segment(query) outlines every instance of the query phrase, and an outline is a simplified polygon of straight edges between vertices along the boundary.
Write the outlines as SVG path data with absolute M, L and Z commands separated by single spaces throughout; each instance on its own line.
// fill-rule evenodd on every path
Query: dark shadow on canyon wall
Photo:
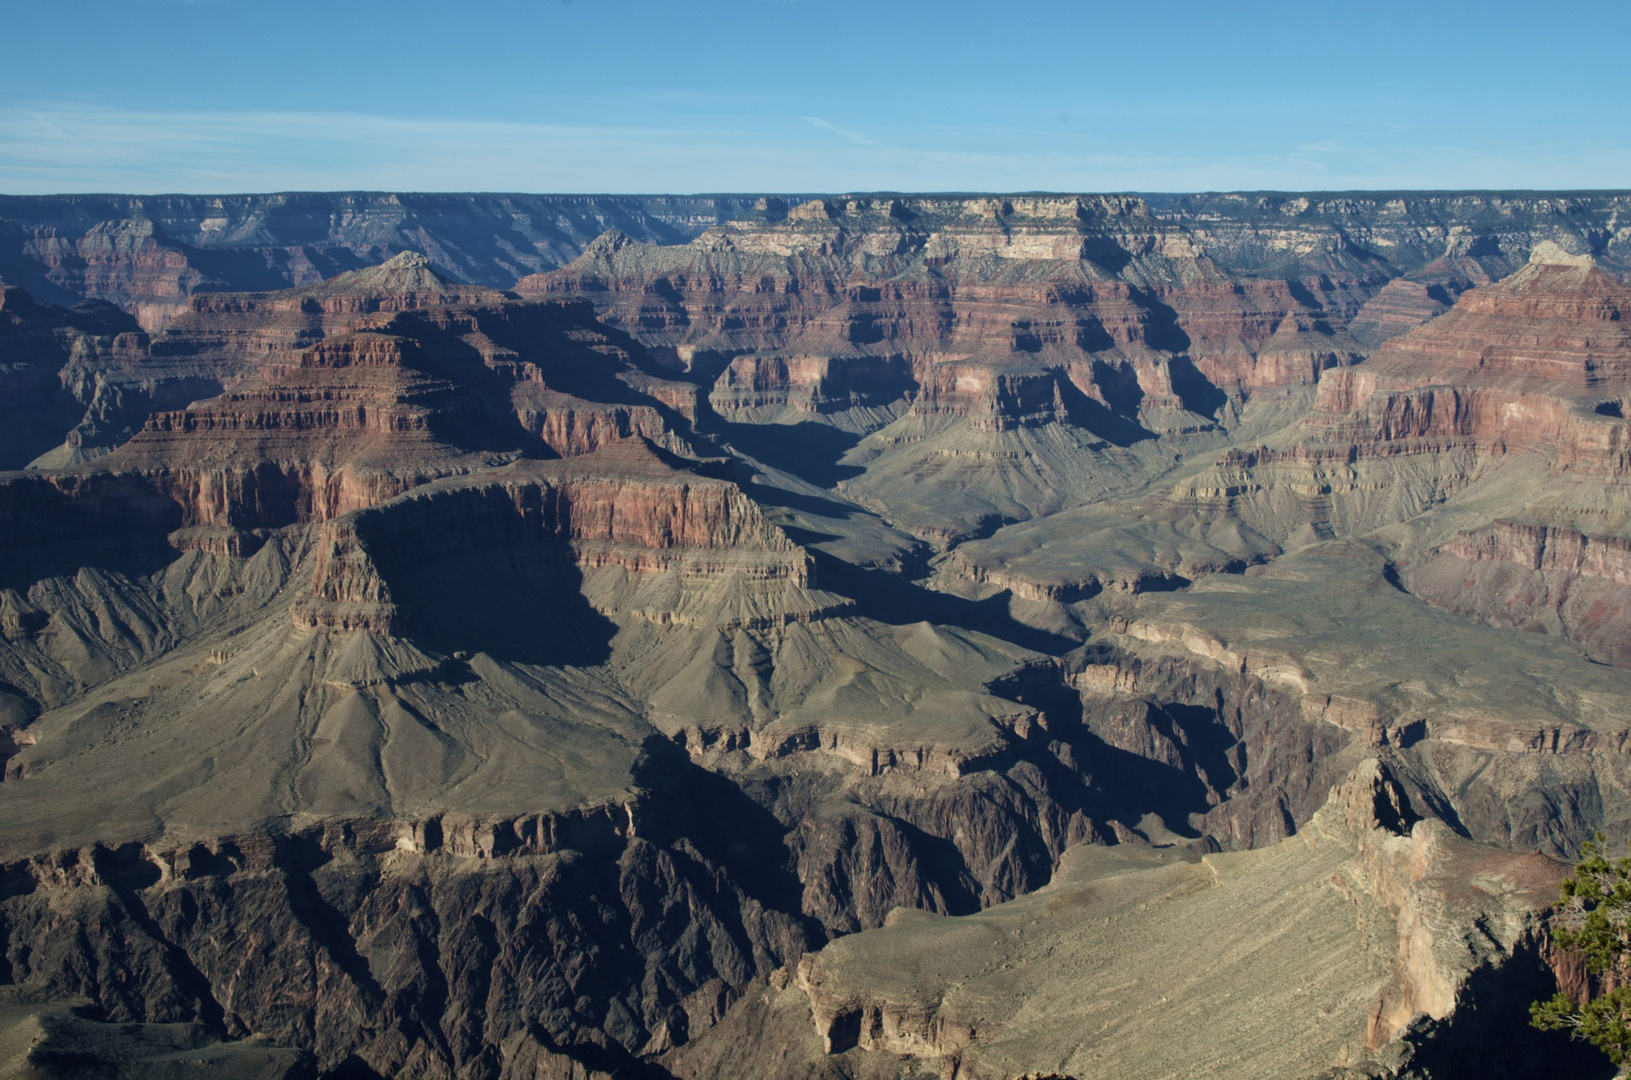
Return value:
M 1037 652 L 1059 656 L 1077 647 L 1081 642 L 1018 622 L 1008 613 L 1006 593 L 976 601 L 924 588 L 889 571 L 858 567 L 820 552 L 813 552 L 819 586 L 856 600 L 859 614 L 890 625 L 908 625 L 925 621 L 980 632 Z
M 1530 1026 L 1529 1009 L 1531 1002 L 1551 997 L 1557 990 L 1556 980 L 1533 944 L 1524 945 L 1499 969 L 1485 967 L 1472 974 L 1454 1014 L 1444 1022 L 1427 1022 L 1405 1035 L 1419 1046 L 1415 1060 L 1423 1075 L 1435 1080 L 1609 1080 L 1617 1074 L 1616 1068 L 1601 1051 L 1562 1032 L 1543 1032 Z
M 818 487 L 831 488 L 841 481 L 863 474 L 862 467 L 841 464 L 840 459 L 862 439 L 861 435 L 841 430 L 830 425 L 807 421 L 793 424 L 755 425 L 717 421 L 715 425 L 725 441 L 765 464 L 798 477 Z
M 565 546 L 541 544 L 490 547 L 392 573 L 388 578 L 392 594 L 404 616 L 407 635 L 431 650 L 448 655 L 458 652 L 482 652 L 504 662 L 581 667 L 603 663 L 610 655 L 616 624 L 591 606 L 582 593 L 583 576 Z

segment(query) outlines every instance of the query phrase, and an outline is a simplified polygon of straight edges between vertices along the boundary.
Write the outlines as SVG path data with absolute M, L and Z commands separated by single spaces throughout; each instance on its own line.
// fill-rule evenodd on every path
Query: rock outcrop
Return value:
M 126 1025 L 177 1025 L 195 1019 L 206 1032 L 304 1048 L 325 1074 L 367 1068 L 380 1075 L 449 1075 L 455 1070 L 505 1076 L 623 1072 L 707 1024 L 738 987 L 799 955 L 805 936 L 797 921 L 764 908 L 732 882 L 730 870 L 696 847 L 697 828 L 676 845 L 673 831 L 703 808 L 655 803 L 656 840 L 636 835 L 635 808 L 604 821 L 536 815 L 507 842 L 483 822 L 470 843 L 457 821 L 431 820 L 395 836 L 361 825 L 272 837 L 227 837 L 177 848 L 95 848 L 6 867 L 5 916 L 15 978 L 43 994 L 90 999 L 109 1020 Z M 78 935 L 52 914 L 65 903 L 106 933 Z M 299 1054 L 260 1052 L 288 1069 Z M 242 1042 L 227 1044 L 241 1059 L 255 1056 Z
M 1351 439 L 1364 451 L 1400 453 L 1419 443 L 1426 452 L 1463 443 L 1492 454 L 1556 448 L 1559 468 L 1577 468 L 1617 478 L 1625 469 L 1619 399 L 1631 373 L 1631 333 L 1624 328 L 1623 312 L 1631 308 L 1631 291 L 1599 269 L 1589 256 L 1569 256 L 1554 245 L 1540 245 L 1526 268 L 1497 284 L 1467 292 L 1445 316 L 1389 342 L 1361 367 L 1326 380 L 1308 424 L 1321 442 Z
M 1277 546 L 1297 542 L 1298 529 L 1311 528 L 1311 536 L 1358 533 L 1414 518 L 1473 491 L 1489 491 L 1510 520 L 1591 519 L 1623 503 L 1626 440 L 1631 434 L 1618 406 L 1630 344 L 1620 319 L 1631 294 L 1586 256 L 1569 256 L 1554 244 L 1540 243 L 1529 264 L 1503 281 L 1464 292 L 1448 312 L 1409 332 L 1391 338 L 1361 364 L 1326 373 L 1307 414 L 1258 445 L 1237 445 L 1169 491 L 1167 506 L 1241 521 Z M 1493 524 L 1486 516 L 1453 532 Z M 1520 492 L 1543 475 L 1546 489 Z
M 669 441 L 696 418 L 696 387 L 665 379 L 596 325 L 586 304 L 517 302 L 492 290 L 457 286 L 436 275 L 421 256 L 407 253 L 378 268 L 343 275 L 317 286 L 270 295 L 209 294 L 195 298 L 191 314 L 154 340 L 130 340 L 124 353 L 94 352 L 77 344 L 65 367 L 35 377 L 77 381 L 90 408 L 59 451 L 36 458 L 36 466 L 78 465 L 110 450 L 103 439 L 123 442 L 97 470 L 144 478 L 155 492 L 182 506 L 182 527 L 244 530 L 323 520 L 386 500 L 422 482 L 531 454 L 580 454 L 634 435 Z
M 97 222 L 77 238 L 59 237 L 51 229 L 37 234 L 24 250 L 43 265 L 46 277 L 54 284 L 89 298 L 111 302 L 127 309 L 149 331 L 161 329 L 174 317 L 187 309 L 189 295 L 209 281 L 150 219 L 138 212 L 127 218 Z
M 1264 277 L 1297 276 L 1313 270 L 1354 272 L 1389 267 L 1426 281 L 1452 276 L 1478 284 L 1502 278 L 1524 265 L 1535 245 L 1548 241 L 1574 252 L 1592 251 L 1624 267 L 1629 235 L 1619 223 L 1627 197 L 1623 192 L 1590 193 L 1424 192 L 1399 191 L 1359 193 L 1223 193 L 1152 197 L 1153 210 L 1164 219 L 1182 222 L 1211 257 L 1234 272 Z
M 127 316 L 110 305 L 88 302 L 69 310 L 35 303 L 24 290 L 0 285 L 0 406 L 5 420 L 0 438 L 0 468 L 18 469 L 57 447 L 86 414 L 88 403 L 96 414 L 99 396 L 105 413 L 109 395 L 80 373 L 90 368 L 124 363 L 146 351 L 147 338 Z M 68 454 L 78 451 L 84 440 L 69 434 Z
M 1459 534 L 1412 570 L 1411 590 L 1435 606 L 1499 626 L 1561 634 L 1597 661 L 1631 667 L 1631 643 L 1624 630 L 1631 603 L 1631 540 L 1618 536 L 1593 536 L 1566 525 L 1498 521 L 1486 529 Z
M 615 568 L 634 575 L 671 575 L 682 580 L 735 578 L 757 589 L 796 594 L 812 584 L 810 560 L 731 483 L 678 468 L 647 442 L 635 439 L 565 463 L 528 463 L 484 471 L 479 477 L 433 483 L 374 510 L 340 517 L 320 534 L 310 601 L 296 603 L 295 622 L 307 628 L 323 625 L 388 632 L 401 628 L 388 581 L 391 570 L 516 544 L 543 545 L 583 573 Z M 639 609 L 664 624 L 688 617 L 683 604 L 676 610 Z M 775 619 L 775 603 L 767 594 L 762 618 Z M 800 605 L 785 615 L 808 615 L 820 608 Z M 432 621 L 437 613 L 426 610 L 419 618 Z
M 901 910 L 886 927 L 843 939 L 801 961 L 795 980 L 824 1051 L 922 1058 L 948 1076 L 983 1077 L 1055 1075 L 1190 1076 L 1199 1066 L 1215 1076 L 1320 1075 L 1327 1069 L 1416 1067 L 1421 1031 L 1471 1009 L 1488 972 L 1540 965 L 1536 946 L 1543 916 L 1564 868 L 1550 859 L 1469 845 L 1436 821 L 1416 821 L 1402 790 L 1373 759 L 1336 788 L 1303 835 L 1250 853 L 1199 856 L 1080 848 L 1046 889 L 977 915 L 949 920 Z M 796 1075 L 811 1063 L 794 1058 L 769 1076 Z M 1482 1036 L 1496 1043 L 1506 1035 L 1492 1015 Z M 1541 1062 L 1504 1061 L 1514 1076 Z M 680 1060 L 706 1055 L 707 1037 Z
M 192 298 L 157 339 L 128 331 L 111 338 L 77 342 L 54 375 L 80 405 L 81 415 L 61 427 L 60 448 L 37 456 L 37 465 L 48 468 L 70 466 L 103 454 L 128 440 L 154 411 L 174 411 L 255 377 L 274 376 L 300 364 L 300 354 L 328 336 L 363 329 L 386 313 L 461 302 L 492 302 L 503 297 L 495 291 L 456 286 L 436 276 L 421 255 L 407 254 L 379 267 L 344 275 L 312 287 L 273 295 L 206 293 Z
M 182 1080 L 214 1078 L 229 1080 L 310 1080 L 318 1074 L 311 1054 L 276 1046 L 263 1039 L 226 1041 L 203 1023 L 160 1024 L 112 1023 L 87 1018 L 66 1002 L 33 1001 L 16 994 L 0 997 L 0 1069 L 5 1075 L 47 1078 L 66 1078 L 90 1074 L 124 1080 L 164 1074 Z
M 436 373 L 414 340 L 375 332 L 333 338 L 308 350 L 293 368 L 185 410 L 154 414 L 135 437 L 103 461 L 100 468 L 148 476 L 156 489 L 182 506 L 182 527 L 253 529 L 326 519 L 387 500 L 410 487 L 482 460 L 444 440 L 482 422 L 482 401 L 466 387 Z

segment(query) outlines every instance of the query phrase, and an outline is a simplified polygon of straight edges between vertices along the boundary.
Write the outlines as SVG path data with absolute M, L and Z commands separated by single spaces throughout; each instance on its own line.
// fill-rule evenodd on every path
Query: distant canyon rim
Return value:
M 1545 934 L 1557 888 L 1584 840 L 1631 824 L 1631 192 L 1361 192 L 1114 195 L 575 196 L 343 193 L 212 196 L 0 196 L 0 1076 L 474 1080 L 1068 1080 L 1611 1077 L 1601 1054 L 1528 1025 L 1528 1002 L 1591 981 Z

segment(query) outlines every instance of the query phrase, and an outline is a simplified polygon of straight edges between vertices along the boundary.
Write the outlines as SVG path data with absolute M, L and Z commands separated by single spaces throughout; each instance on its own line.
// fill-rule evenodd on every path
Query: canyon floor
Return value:
M 637 197 L 319 195 L 0 198 L 0 1076 L 602 1080 L 1185 1077 L 1610 1077 L 1596 1051 L 1527 1027 L 1529 1001 L 1590 984 L 1545 938 L 1551 900 L 1584 840 L 1631 824 L 1631 229 L 1627 194 Z

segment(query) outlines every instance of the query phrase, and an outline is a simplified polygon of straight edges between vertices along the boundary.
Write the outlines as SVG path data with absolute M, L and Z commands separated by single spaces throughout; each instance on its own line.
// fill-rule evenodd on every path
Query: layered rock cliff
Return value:
M 7 196 L 0 200 L 5 246 L 0 248 L 0 277 L 56 304 L 93 295 L 86 281 L 124 279 L 130 304 L 173 302 L 178 289 L 268 290 L 300 285 L 378 262 L 405 249 L 419 251 L 457 278 L 502 288 L 524 275 L 566 264 L 609 227 L 647 243 L 681 244 L 710 227 L 752 214 L 756 197 L 562 196 L 356 193 L 227 196 Z M 1335 271 L 1417 276 L 1429 283 L 1450 278 L 1474 284 L 1503 276 L 1522 264 L 1533 244 L 1546 239 L 1624 265 L 1624 193 L 1368 193 L 1147 196 L 1154 217 L 1177 228 L 1192 250 L 1203 251 L 1229 274 L 1298 280 Z M 120 270 L 105 258 L 122 249 L 135 257 L 146 240 L 176 262 L 166 273 L 151 274 L 127 256 Z M 806 199 L 766 199 L 767 210 L 786 212 Z M 1044 241 L 1037 248 L 1054 254 L 1080 249 Z M 967 200 L 977 207 L 1000 205 L 1003 199 Z M 851 199 L 822 200 L 842 208 Z M 910 205 L 912 198 L 877 201 Z M 107 270 L 89 270 L 102 257 Z
M 1631 541 L 1622 536 L 1589 535 L 1567 525 L 1498 521 L 1488 528 L 1457 535 L 1412 570 L 1411 589 L 1433 605 L 1500 626 L 1558 634 L 1570 640 L 1596 661 L 1631 667 L 1631 652 L 1624 632 L 1631 581 Z
M 1407 447 L 1415 439 L 1436 447 L 1460 441 L 1497 453 L 1556 447 L 1559 468 L 1580 468 L 1616 476 L 1622 471 L 1619 398 L 1631 372 L 1631 338 L 1624 329 L 1622 314 L 1631 304 L 1631 291 L 1597 267 L 1589 256 L 1572 257 L 1550 244 L 1540 246 L 1526 267 L 1495 285 L 1466 292 L 1446 315 L 1391 341 L 1359 368 L 1326 381 L 1309 422 L 1327 429 L 1322 442 L 1351 438 L 1361 446 Z
M 792 404 L 809 411 L 832 411 L 853 403 L 882 404 L 920 389 L 923 408 L 939 412 L 948 388 L 969 376 L 935 370 L 948 361 L 970 368 L 1043 365 L 1092 398 L 1156 394 L 1162 407 L 1187 407 L 1166 373 L 1166 353 L 1185 353 L 1216 385 L 1242 391 L 1313 381 L 1324 367 L 1350 359 L 1348 346 L 1331 336 L 1326 298 L 1285 284 L 1232 281 L 1192 245 L 1181 228 L 1156 221 L 1139 199 L 933 199 L 811 200 L 780 216 L 773 208 L 708 231 L 684 248 L 658 248 L 608 233 L 561 271 L 522 280 L 523 293 L 590 295 L 608 319 L 653 346 L 672 349 L 682 363 L 729 362 L 728 374 L 715 386 L 716 403 L 730 410 Z M 767 352 L 785 357 L 776 369 L 761 366 Z M 760 367 L 734 359 L 746 351 Z
M 373 266 L 405 250 L 421 253 L 456 278 L 502 288 L 525 274 L 569 262 L 589 240 L 611 227 L 657 242 L 677 243 L 751 205 L 752 198 L 393 194 L 388 193 L 290 194 L 231 196 L 73 196 L 0 198 L 5 246 L 0 249 L 0 277 L 56 303 L 71 297 L 106 299 L 129 309 L 154 331 L 186 311 L 193 292 L 275 290 L 314 284 L 339 273 Z
M 85 416 L 88 403 L 95 420 L 104 420 L 113 404 L 94 378 L 83 375 L 84 370 L 120 363 L 146 351 L 147 338 L 129 317 L 109 304 L 85 303 L 70 310 L 38 304 L 22 289 L 0 286 L 0 381 L 5 421 L 0 440 L 0 468 L 18 469 L 62 444 L 67 432 L 74 451 L 81 443 L 70 432 Z

